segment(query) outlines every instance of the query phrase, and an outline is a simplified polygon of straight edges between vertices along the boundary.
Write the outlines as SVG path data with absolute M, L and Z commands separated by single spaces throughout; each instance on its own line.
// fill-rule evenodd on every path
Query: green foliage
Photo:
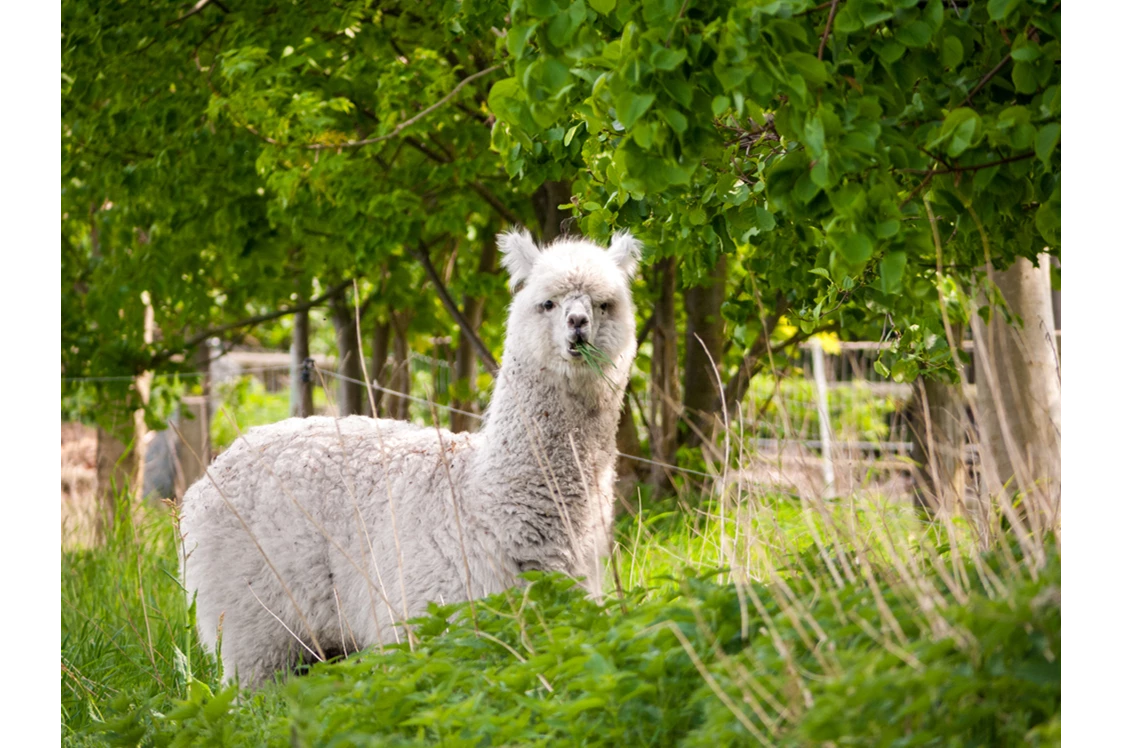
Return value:
M 877 593 L 863 578 L 824 595 L 830 575 L 812 545 L 797 552 L 783 588 L 751 582 L 750 590 L 678 569 L 674 582 L 594 603 L 568 577 L 528 573 L 529 586 L 470 604 L 433 605 L 416 623 L 420 644 L 411 651 L 405 643 L 312 668 L 310 673 L 236 702 L 233 689 L 212 686 L 217 676 L 189 637 L 179 588 L 164 574 L 146 575 L 140 588 L 166 637 L 155 642 L 156 682 L 146 652 L 134 568 L 157 569 L 175 560 L 166 543 L 140 547 L 120 536 L 114 547 L 64 558 L 63 663 L 86 678 L 81 688 L 63 671 L 63 741 L 99 745 L 357 745 L 377 738 L 398 745 L 524 745 L 558 741 L 586 745 L 744 745 L 766 735 L 780 746 L 846 741 L 864 745 L 1017 745 L 1058 735 L 1060 727 L 1060 565 L 1054 554 L 1035 580 L 989 556 L 980 559 L 1010 587 L 1002 599 L 990 599 L 981 586 L 959 603 L 937 582 L 941 617 L 950 628 L 935 637 L 910 588 L 885 569 L 874 567 Z M 667 539 L 666 512 L 644 521 L 655 542 Z M 183 677 L 185 657 L 171 656 L 175 646 L 191 650 L 192 677 Z M 905 638 L 896 644 L 884 622 L 891 613 Z M 113 637 L 111 620 L 134 623 Z M 715 688 L 732 698 L 737 714 L 722 702 Z M 797 511 L 783 525 L 795 530 Z M 809 620 L 819 627 L 809 639 Z M 156 530 L 168 536 L 166 520 Z
M 730 315 L 753 318 L 759 298 L 772 308 L 791 307 L 805 331 L 835 324 L 850 332 L 879 329 L 890 319 L 900 357 L 914 363 L 901 377 L 912 378 L 923 368 L 950 376 L 954 366 L 944 347 L 933 350 L 930 337 L 944 338 L 934 291 L 938 262 L 971 292 L 972 269 L 990 259 L 1003 268 L 1016 257 L 1059 251 L 1060 9 L 1048 1 L 972 4 L 946 11 L 943 4 L 898 0 L 858 0 L 842 3 L 827 30 L 827 5 L 806 0 L 673 3 L 656 0 L 596 4 L 593 14 L 582 0 L 543 4 L 514 1 L 507 41 L 514 74 L 493 86 L 497 123 L 492 141 L 513 176 L 531 175 L 542 161 L 580 164 L 572 207 L 586 233 L 604 239 L 615 225 L 637 227 L 656 257 L 674 256 L 682 262 L 688 284 L 702 278 L 720 253 L 742 256 L 759 292 L 728 301 Z M 942 234 L 942 258 L 937 256 L 933 230 Z M 825 270 L 822 281 L 809 274 L 811 267 Z
M 235 689 L 219 687 L 214 663 L 197 646 L 174 572 L 173 528 L 165 515 L 150 515 L 135 527 L 123 522 L 106 548 L 63 555 L 63 719 L 66 744 L 153 745 L 346 745 L 367 743 L 484 745 L 557 743 L 606 745 L 753 744 L 763 736 L 775 744 L 946 745 L 1055 745 L 1060 726 L 1060 565 L 1055 550 L 1047 543 L 1047 564 L 1034 576 L 992 554 L 964 563 L 960 577 L 972 589 L 957 600 L 930 566 L 933 556 L 917 547 L 909 567 L 928 576 L 923 590 L 886 565 L 891 546 L 837 549 L 838 556 L 862 553 L 870 574 L 835 586 L 795 503 L 775 500 L 759 518 L 758 531 L 771 526 L 792 550 L 772 555 L 783 571 L 770 583 L 729 584 L 715 577 L 710 556 L 693 556 L 698 572 L 672 559 L 681 542 L 714 548 L 681 513 L 660 510 L 619 525 L 620 541 L 635 537 L 664 558 L 665 577 L 652 565 L 648 583 L 597 604 L 565 577 L 529 573 L 528 586 L 469 604 L 434 605 L 414 623 L 419 640 L 413 651 L 404 643 L 311 668 L 309 673 L 237 700 Z M 916 533 L 870 506 L 854 516 L 869 537 L 881 525 L 900 538 Z M 938 613 L 919 604 L 921 594 L 939 597 Z M 984 582 L 997 575 L 1004 581 L 1002 595 Z
M 815 384 L 808 379 L 787 377 L 780 379 L 767 375 L 757 375 L 750 384 L 746 408 L 757 415 L 751 426 L 754 434 L 765 437 L 786 438 L 816 438 L 819 433 L 819 419 Z M 842 441 L 881 441 L 889 436 L 888 415 L 901 409 L 901 403 L 889 395 L 875 395 L 867 383 L 856 381 L 844 387 L 830 389 L 828 398 L 831 431 L 835 439 Z
M 456 268 L 448 288 L 455 298 L 496 286 L 478 273 L 478 254 L 509 215 L 533 216 L 527 196 L 538 184 L 506 180 L 490 149 L 485 77 L 461 87 L 464 77 L 486 71 L 498 49 L 490 28 L 503 25 L 501 6 L 441 1 L 415 15 L 412 1 L 370 8 L 364 1 L 312 8 L 243 2 L 233 14 L 220 4 L 209 4 L 177 23 L 179 6 L 147 7 L 68 0 L 63 7 L 62 105 L 63 367 L 66 376 L 130 376 L 147 369 L 174 371 L 192 367 L 192 346 L 213 330 L 306 299 L 355 276 L 371 301 L 366 318 L 385 319 L 389 309 L 412 309 L 411 331 L 417 343 L 454 327 L 434 294 L 417 294 L 424 274 L 406 250 L 428 244 L 435 263 Z M 109 428 L 140 404 L 134 389 L 95 384 L 101 407 L 92 415 Z M 151 298 L 158 333 L 154 344 L 143 343 L 144 293 Z M 497 329 L 489 323 L 480 333 L 496 349 Z M 453 99 L 424 117 L 422 110 L 455 91 Z M 254 328 L 237 325 L 226 336 L 237 340 Z M 359 140 L 375 141 L 361 147 L 331 147 Z M 503 300 L 485 295 L 495 315 Z
M 288 418 L 290 405 L 288 392 L 269 393 L 259 378 L 249 375 L 243 375 L 237 379 L 222 385 L 217 389 L 224 406 L 212 417 L 210 428 L 211 443 L 216 451 L 223 451 L 250 427 L 273 423 Z

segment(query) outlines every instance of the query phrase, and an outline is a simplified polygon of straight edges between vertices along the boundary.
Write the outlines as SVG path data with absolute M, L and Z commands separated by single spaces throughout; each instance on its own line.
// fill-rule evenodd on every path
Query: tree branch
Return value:
M 482 198 L 504 219 L 511 225 L 521 225 L 525 223 L 515 214 L 479 180 L 475 180 L 467 185 Z M 430 148 L 412 136 L 406 136 L 405 142 L 435 162 L 442 164 L 449 164 L 450 160 Z
M 439 100 L 410 118 L 400 123 L 390 132 L 384 135 L 372 138 L 335 144 L 323 143 L 314 143 L 300 146 L 308 150 L 327 150 L 359 147 L 384 141 L 395 137 L 408 127 L 416 123 L 455 97 L 467 84 L 502 68 L 502 65 L 495 65 L 486 69 L 468 76 L 463 79 L 447 94 Z
M 448 159 L 444 158 L 412 136 L 406 136 L 404 139 L 405 142 L 432 160 L 438 163 L 445 164 L 449 163 Z
M 949 165 L 948 168 L 929 170 L 903 168 L 898 170 L 903 173 L 929 174 L 938 175 L 976 171 L 991 167 L 1019 161 L 1031 158 L 1035 155 L 1032 151 L 994 161 L 981 164 L 963 166 L 955 165 Z M 939 157 L 933 155 L 932 157 L 937 160 L 942 161 Z
M 964 100 L 957 106 L 965 106 L 970 102 L 974 95 L 984 87 L 1012 58 L 1012 53 L 1007 53 L 994 68 L 990 70 L 968 94 Z
M 833 23 L 836 13 L 839 0 L 832 0 L 829 15 L 826 24 L 820 43 L 817 56 L 820 61 L 822 60 L 827 42 Z
M 165 350 L 153 357 L 152 363 L 157 363 L 168 359 L 175 354 L 195 347 L 209 338 L 239 328 L 252 326 L 288 315 L 308 310 L 333 298 L 343 291 L 353 282 L 349 279 L 333 287 L 320 296 L 303 303 L 272 312 L 256 315 L 242 320 L 217 327 L 196 335 L 185 342 L 181 348 L 175 351 Z
M 500 367 L 489 350 L 457 306 L 432 263 L 428 253 L 428 247 L 424 242 L 419 242 L 419 248 L 409 250 L 412 255 L 421 263 L 431 281 L 434 285 L 446 309 L 466 335 L 493 376 Z
M 523 225 L 525 222 L 521 220 L 505 205 L 480 181 L 476 180 L 469 185 L 478 194 L 503 218 L 511 225 Z

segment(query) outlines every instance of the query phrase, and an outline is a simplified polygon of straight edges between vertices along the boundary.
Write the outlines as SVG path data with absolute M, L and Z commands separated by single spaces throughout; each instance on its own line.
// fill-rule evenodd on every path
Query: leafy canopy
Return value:
M 506 40 L 510 77 L 493 84 L 488 103 L 500 121 L 491 140 L 513 178 L 532 174 L 548 163 L 566 163 L 576 176 L 574 209 L 585 232 L 602 239 L 617 225 L 638 226 L 656 255 L 678 257 L 697 281 L 722 253 L 738 255 L 766 305 L 788 311 L 808 331 L 824 325 L 831 315 L 844 330 L 874 335 L 885 326 L 895 329 L 901 360 L 897 378 L 912 378 L 922 365 L 945 368 L 951 363 L 936 303 L 937 285 L 945 283 L 954 322 L 965 319 L 972 270 L 990 259 L 1001 268 L 1017 257 L 1060 251 L 1060 4 L 1034 0 L 951 5 L 913 0 L 859 0 L 818 4 L 805 0 L 716 2 L 514 0 Z M 724 306 L 730 321 L 749 325 L 759 316 L 755 294 L 747 288 Z

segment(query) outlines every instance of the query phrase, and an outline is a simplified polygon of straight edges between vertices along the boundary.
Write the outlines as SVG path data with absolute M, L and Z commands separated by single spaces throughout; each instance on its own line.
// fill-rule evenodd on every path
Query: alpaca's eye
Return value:
M 547 300 L 542 304 L 542 308 L 547 311 L 552 310 L 555 306 L 552 300 Z
M 608 311 L 609 304 L 606 302 L 600 305 L 600 309 L 604 312 Z

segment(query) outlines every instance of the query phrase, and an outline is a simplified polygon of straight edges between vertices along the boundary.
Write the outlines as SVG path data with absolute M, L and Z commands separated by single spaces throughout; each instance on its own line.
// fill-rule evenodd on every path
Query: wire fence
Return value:
M 829 434 L 839 455 L 870 454 L 905 455 L 913 445 L 906 437 L 903 412 L 909 396 L 909 386 L 890 382 L 876 374 L 872 364 L 879 352 L 877 344 L 848 348 L 824 359 L 831 362 L 824 375 L 829 391 L 816 390 L 810 372 L 813 363 L 809 352 L 785 377 L 757 377 L 727 427 L 744 447 L 768 453 L 780 453 L 795 448 L 825 455 L 830 446 L 824 437 Z M 207 371 L 155 374 L 153 380 L 167 382 L 193 383 L 198 391 L 206 376 L 209 393 L 203 408 L 197 395 L 190 404 L 197 410 L 186 417 L 207 420 L 207 454 L 224 448 L 244 428 L 285 418 L 293 413 L 289 398 L 293 376 L 300 372 L 285 352 L 229 352 Z M 482 414 L 452 405 L 452 369 L 448 361 L 420 354 L 409 355 L 411 389 L 425 391 L 425 397 L 345 375 L 335 369 L 335 361 L 321 357 L 315 368 L 316 414 L 335 415 L 341 392 L 328 383 L 358 385 L 366 392 L 408 401 L 410 420 L 448 428 L 451 413 L 479 423 Z M 616 452 L 621 458 L 669 472 L 704 479 L 713 478 L 715 474 L 635 454 Z M 633 387 L 633 402 L 642 425 L 657 396 L 646 386 Z M 67 383 L 130 382 L 136 377 L 123 374 L 91 377 L 63 377 Z M 165 460 L 177 450 L 172 442 L 148 453 Z M 153 440 L 174 441 L 175 428 L 155 434 Z M 170 471 L 158 468 L 145 470 L 155 480 Z M 824 432 L 821 422 L 824 413 L 830 422 Z M 183 413 L 175 413 L 173 419 L 183 419 Z

